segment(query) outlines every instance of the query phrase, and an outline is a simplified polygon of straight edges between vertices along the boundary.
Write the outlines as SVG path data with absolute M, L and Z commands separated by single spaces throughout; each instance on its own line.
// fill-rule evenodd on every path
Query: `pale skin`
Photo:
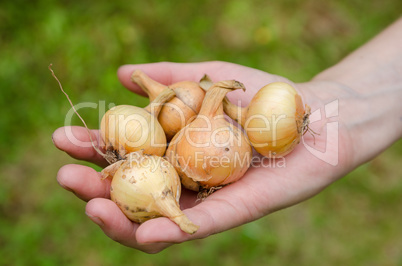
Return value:
M 251 68 L 224 62 L 212 62 L 185 64 L 169 63 L 165 62 L 161 63 L 122 66 L 118 71 L 118 78 L 124 86 L 135 93 L 144 95 L 140 88 L 130 81 L 130 75 L 136 69 L 140 69 L 152 78 L 165 85 L 184 80 L 198 81 L 205 72 L 215 81 L 234 79 L 243 82 L 247 88 L 246 92 L 234 91 L 227 95 L 234 104 L 240 100 L 245 107 L 259 88 L 274 81 L 284 81 L 293 84 L 302 96 L 304 102 L 309 104 L 313 112 L 319 109 L 323 111 L 326 104 L 338 100 L 339 114 L 327 119 L 323 116 L 321 120 L 311 124 L 311 129 L 320 134 L 313 137 L 309 132 L 304 135 L 305 143 L 315 149 L 327 151 L 338 158 L 338 163 L 334 166 L 321 160 L 308 151 L 303 144 L 299 144 L 293 152 L 286 156 L 286 167 L 270 167 L 256 166 L 249 169 L 242 179 L 215 192 L 202 202 L 196 202 L 196 194 L 184 189 L 181 199 L 181 206 L 188 218 L 201 227 L 193 236 L 182 232 L 179 227 L 167 218 L 157 218 L 139 225 L 128 220 L 113 201 L 109 199 L 110 180 L 101 180 L 99 173 L 89 167 L 78 165 L 65 165 L 58 172 L 57 179 L 61 186 L 87 202 L 86 213 L 110 238 L 124 245 L 149 253 L 156 253 L 174 244 L 206 237 L 258 219 L 278 210 L 297 204 L 317 194 L 326 187 L 352 170 L 376 156 L 402 137 L 402 48 L 402 19 L 399 19 L 376 37 L 334 66 L 322 72 L 309 82 L 296 84 L 284 78 Z M 104 167 L 108 163 L 92 148 L 75 147 L 65 135 L 65 128 L 60 128 L 53 133 L 53 140 L 56 146 L 74 158 L 91 162 Z M 326 123 L 338 121 L 338 146 L 334 140 L 326 143 Z M 74 136 L 83 141 L 89 141 L 88 132 L 82 127 L 73 127 Z M 94 135 L 98 135 L 98 130 L 92 130 Z

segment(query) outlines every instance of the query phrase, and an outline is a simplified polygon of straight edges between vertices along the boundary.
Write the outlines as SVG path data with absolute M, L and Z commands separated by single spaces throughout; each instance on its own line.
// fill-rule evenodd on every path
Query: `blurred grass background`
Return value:
M 402 8 L 401 0 L 298 1 L 294 0 L 272 1 L 248 0 L 194 1 L 105 1 L 62 1 L 44 0 L 30 1 L 15 0 L 0 2 L 0 103 L 8 109 L 1 112 L 0 127 L 0 164 L 1 168 L 0 203 L 0 265 L 149 265 L 402 265 L 402 234 L 401 173 L 402 145 L 401 140 L 377 158 L 348 175 L 311 200 L 227 232 L 204 239 L 175 246 L 153 256 L 127 248 L 109 239 L 85 216 L 84 203 L 57 185 L 55 177 L 59 168 L 66 163 L 87 163 L 75 161 L 52 146 L 51 137 L 53 130 L 63 125 L 69 106 L 47 68 L 50 62 L 74 103 L 106 101 L 105 103 L 145 105 L 147 100 L 130 93 L 121 86 L 116 77 L 116 68 L 125 63 L 146 63 L 160 61 L 189 62 L 213 60 L 224 60 L 256 68 L 287 77 L 297 82 L 306 81 L 322 70 L 334 64 L 375 35 L 400 16 Z M 96 109 L 81 109 L 81 114 L 92 128 L 98 128 L 98 113 Z M 75 117 L 74 124 L 82 125 Z

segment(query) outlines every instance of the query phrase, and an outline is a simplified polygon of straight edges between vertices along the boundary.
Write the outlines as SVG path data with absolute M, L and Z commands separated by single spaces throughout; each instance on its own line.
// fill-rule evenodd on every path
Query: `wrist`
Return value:
M 337 119 L 339 126 L 340 143 L 342 146 L 339 151 L 348 160 L 353 168 L 373 158 L 387 148 L 396 141 L 402 137 L 402 105 L 399 103 L 402 98 L 402 87 L 386 87 L 379 89 L 375 89 L 360 91 L 344 84 L 343 80 L 339 81 L 334 78 L 326 80 L 314 78 L 311 82 L 299 84 L 306 103 L 311 104 L 313 113 L 319 107 L 321 113 L 326 111 L 326 106 L 336 101 L 337 106 L 338 116 L 328 119 L 324 118 L 319 121 L 318 127 L 322 127 L 331 120 Z M 313 123 L 313 130 L 316 130 Z
M 345 118 L 353 125 L 361 125 L 360 130 L 367 131 L 359 133 L 374 133 L 384 131 L 382 135 L 392 143 L 402 137 L 402 106 L 400 102 L 402 98 L 402 65 L 399 60 L 385 64 L 377 65 L 371 61 L 363 62 L 358 62 L 352 55 L 352 59 L 343 61 L 331 68 L 322 72 L 312 79 L 314 82 L 325 81 L 335 84 L 349 94 L 347 97 L 352 105 L 349 108 L 351 117 Z M 372 124 L 370 128 L 369 122 Z M 356 68 L 356 71 L 351 70 Z

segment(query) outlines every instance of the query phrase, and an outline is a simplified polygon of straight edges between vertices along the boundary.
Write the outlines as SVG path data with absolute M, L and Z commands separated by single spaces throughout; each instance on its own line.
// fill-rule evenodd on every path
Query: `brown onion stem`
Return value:
M 140 86 L 149 97 L 151 102 L 152 101 L 164 90 L 168 87 L 152 79 L 143 72 L 140 70 L 135 70 L 131 76 L 131 80 L 135 83 Z
M 171 89 L 167 87 L 165 87 L 165 88 L 149 105 L 144 108 L 147 111 L 156 117 L 158 117 L 159 114 L 164 104 L 172 99 L 176 96 L 175 92 Z
M 227 80 L 225 81 L 221 81 L 213 84 L 208 90 L 206 94 L 204 99 L 203 104 L 199 113 L 201 115 L 209 116 L 213 117 L 214 116 L 223 114 L 223 110 L 222 101 L 227 93 L 233 90 L 239 89 L 246 90 L 243 84 L 237 81 L 233 80 Z
M 165 196 L 164 195 L 160 198 L 155 199 L 155 203 L 158 207 L 162 215 L 166 216 L 167 217 L 177 224 L 183 231 L 190 234 L 194 234 L 198 229 L 199 227 L 189 220 L 189 219 L 180 209 L 174 198 L 169 194 Z
M 245 124 L 248 107 L 241 107 L 234 104 L 229 101 L 227 97 L 226 96 L 223 100 L 223 109 L 226 114 L 242 126 L 244 127 L 244 123 Z

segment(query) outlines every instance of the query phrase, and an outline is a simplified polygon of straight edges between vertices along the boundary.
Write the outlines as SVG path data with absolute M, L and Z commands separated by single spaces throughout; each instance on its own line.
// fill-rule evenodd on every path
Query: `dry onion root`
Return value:
M 148 95 L 152 102 L 162 91 L 168 87 L 174 90 L 177 95 L 163 107 L 158 117 L 159 122 L 166 134 L 166 137 L 168 141 L 170 140 L 185 126 L 199 113 L 205 94 L 204 90 L 200 87 L 198 83 L 191 81 L 183 81 L 172 84 L 168 86 L 163 85 L 152 79 L 140 70 L 135 70 L 131 76 L 131 80 L 142 88 Z
M 142 223 L 150 219 L 163 216 L 169 218 L 179 226 L 186 233 L 193 234 L 197 231 L 199 227 L 191 222 L 185 214 L 180 209 L 179 204 L 179 200 L 181 193 L 181 186 L 179 177 L 173 166 L 167 161 L 161 157 L 153 155 L 144 155 L 142 151 L 128 154 L 127 159 L 118 161 L 103 170 L 102 173 L 103 178 L 112 177 L 110 192 L 111 198 L 119 207 L 124 214 L 131 220 L 138 223 Z
M 251 160 L 252 150 L 247 138 L 241 129 L 225 120 L 222 104 L 222 100 L 228 92 L 237 89 L 245 89 L 243 85 L 235 80 L 216 82 L 206 93 L 199 115 L 188 125 L 181 130 L 171 141 L 165 156 L 173 165 L 176 169 L 181 179 L 183 186 L 190 190 L 199 191 L 206 189 L 214 188 L 234 182 L 241 178 L 250 166 Z

